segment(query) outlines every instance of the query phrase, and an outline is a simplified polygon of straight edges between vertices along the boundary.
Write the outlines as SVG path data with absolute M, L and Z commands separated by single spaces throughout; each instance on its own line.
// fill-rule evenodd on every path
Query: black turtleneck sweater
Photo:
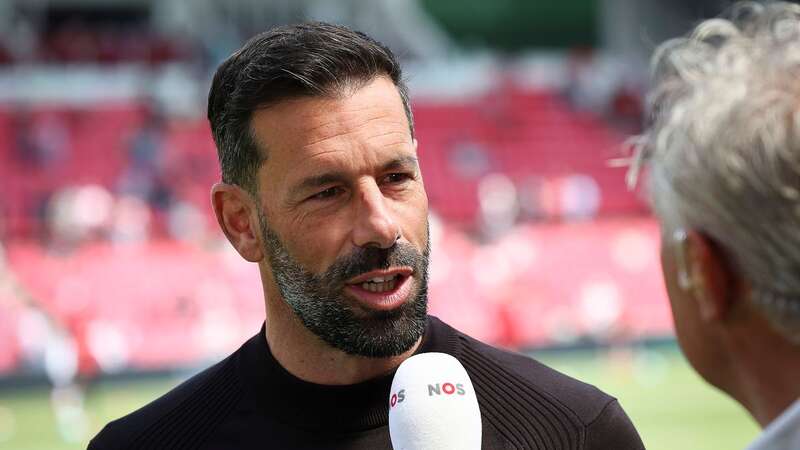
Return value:
M 391 449 L 388 425 L 388 398 L 393 374 L 351 386 L 324 386 L 301 381 L 285 370 L 270 353 L 263 329 L 226 359 L 190 379 L 160 398 L 127 416 L 109 423 L 89 444 L 89 450 L 134 449 L 243 449 L 275 450 L 326 449 L 337 450 L 364 449 L 372 450 Z M 481 409 L 483 429 L 482 450 L 509 449 L 548 449 L 638 450 L 644 447 L 634 427 L 616 400 L 593 387 L 563 375 L 525 356 L 496 349 L 463 334 L 431 316 L 418 353 L 443 352 L 454 356 L 464 365 L 473 383 Z

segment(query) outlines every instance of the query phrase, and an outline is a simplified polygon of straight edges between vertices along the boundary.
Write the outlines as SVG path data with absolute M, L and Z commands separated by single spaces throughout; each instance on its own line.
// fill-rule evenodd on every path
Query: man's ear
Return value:
M 690 280 L 690 288 L 691 294 L 697 302 L 701 318 L 706 322 L 723 320 L 730 311 L 733 299 L 733 286 L 731 282 L 735 275 L 731 273 L 729 264 L 720 248 L 708 237 L 695 231 L 688 231 L 686 235 L 686 247 L 687 267 Z
M 260 262 L 264 256 L 258 232 L 258 223 L 254 208 L 258 207 L 248 193 L 238 186 L 225 183 L 217 183 L 212 187 L 211 194 L 212 206 L 221 229 L 231 244 L 244 259 L 251 262 Z

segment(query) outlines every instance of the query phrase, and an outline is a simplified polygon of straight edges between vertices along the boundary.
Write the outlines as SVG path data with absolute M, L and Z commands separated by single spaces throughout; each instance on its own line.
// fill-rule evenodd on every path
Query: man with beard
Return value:
M 144 408 L 110 424 L 89 444 L 92 449 L 130 448 L 345 449 L 391 449 L 388 428 L 389 391 L 393 373 L 400 363 L 417 352 L 444 352 L 462 361 L 472 379 L 481 408 L 483 449 L 642 449 L 640 438 L 618 403 L 601 391 L 560 374 L 528 358 L 489 347 L 427 315 L 428 205 L 418 162 L 411 110 L 399 65 L 388 48 L 366 36 L 339 26 L 316 23 L 276 28 L 254 38 L 219 67 L 209 94 L 208 116 L 220 159 L 223 181 L 212 189 L 212 203 L 223 232 L 242 257 L 259 265 L 265 299 L 266 319 L 263 329 L 229 357 Z

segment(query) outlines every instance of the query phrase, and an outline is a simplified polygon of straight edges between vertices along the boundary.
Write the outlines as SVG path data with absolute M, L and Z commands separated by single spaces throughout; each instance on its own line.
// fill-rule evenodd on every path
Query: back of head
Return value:
M 413 136 L 413 122 L 406 88 L 403 82 L 401 68 L 394 55 L 387 47 L 364 34 L 342 26 L 317 22 L 278 27 L 255 36 L 220 65 L 214 77 L 208 98 L 208 117 L 217 149 L 224 182 L 241 186 L 252 193 L 256 191 L 255 173 L 262 162 L 267 158 L 266 149 L 258 148 L 250 130 L 250 121 L 253 111 L 287 100 L 305 97 L 336 97 L 358 89 L 379 76 L 387 76 L 396 85 L 403 102 Z
M 688 37 L 666 42 L 656 50 L 652 64 L 654 86 L 649 99 L 651 127 L 642 135 L 632 176 L 643 163 L 649 168 L 649 191 L 654 210 L 667 229 L 685 228 L 700 231 L 714 241 L 729 258 L 734 270 L 752 287 L 752 299 L 770 321 L 787 339 L 800 344 L 800 181 L 800 5 L 778 2 L 769 4 L 741 3 L 732 9 L 730 19 L 713 19 L 700 23 Z

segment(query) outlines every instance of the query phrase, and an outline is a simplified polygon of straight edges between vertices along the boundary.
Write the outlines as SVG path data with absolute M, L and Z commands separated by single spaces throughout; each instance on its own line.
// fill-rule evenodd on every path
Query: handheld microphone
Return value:
M 392 383 L 389 401 L 389 427 L 391 442 L 394 450 L 481 450 L 482 425 L 479 406 L 473 386 L 467 372 L 459 361 L 451 355 L 440 353 L 421 353 L 413 356 L 404 361 L 397 370 Z

